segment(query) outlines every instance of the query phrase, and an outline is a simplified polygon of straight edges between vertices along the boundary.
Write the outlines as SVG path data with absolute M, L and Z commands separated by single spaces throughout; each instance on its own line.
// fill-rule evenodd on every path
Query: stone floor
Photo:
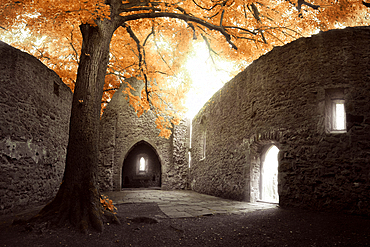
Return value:
M 125 189 L 121 191 L 111 191 L 102 193 L 112 199 L 114 204 L 133 203 L 156 203 L 164 214 L 171 218 L 195 217 L 200 216 L 216 214 L 236 214 L 271 208 L 277 208 L 277 204 L 257 202 L 257 203 L 234 201 L 208 195 L 200 194 L 190 190 L 183 190 L 167 191 L 155 189 Z

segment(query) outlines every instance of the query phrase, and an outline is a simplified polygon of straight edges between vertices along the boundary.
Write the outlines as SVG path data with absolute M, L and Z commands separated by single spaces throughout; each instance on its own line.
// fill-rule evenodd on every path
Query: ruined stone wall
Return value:
M 275 144 L 279 149 L 279 185 L 280 205 L 287 206 L 309 207 L 315 209 L 331 209 L 370 214 L 370 51 L 370 27 L 358 27 L 325 32 L 308 38 L 302 38 L 282 47 L 275 48 L 254 62 L 216 93 L 193 120 L 190 181 L 192 189 L 196 191 L 232 199 L 254 201 L 258 199 L 258 189 L 261 152 L 266 145 Z M 327 121 L 330 117 L 330 96 L 339 93 L 345 102 L 346 118 L 346 133 L 329 133 Z
M 100 171 L 99 180 L 101 191 L 120 190 L 122 185 L 122 165 L 128 154 L 136 144 L 143 141 L 150 145 L 158 155 L 162 170 L 161 172 L 162 176 L 161 180 L 163 189 L 178 189 L 185 188 L 186 179 L 181 180 L 187 172 L 183 167 L 187 167 L 188 163 L 182 158 L 180 158 L 183 146 L 174 148 L 174 144 L 184 142 L 177 140 L 187 133 L 183 132 L 182 127 L 176 127 L 173 135 L 168 139 L 163 138 L 158 136 L 160 131 L 156 127 L 155 120 L 156 118 L 153 112 L 149 111 L 138 117 L 131 106 L 126 99 L 124 94 L 120 92 L 127 86 L 124 83 L 121 88 L 115 94 L 105 110 L 101 120 L 100 131 Z M 133 94 L 139 93 L 143 83 L 136 79 L 132 78 L 127 81 L 134 87 L 138 89 Z
M 34 57 L 10 46 L 0 41 L 0 154 L 0 215 L 12 213 L 22 210 L 27 206 L 32 206 L 47 202 L 55 196 L 62 178 L 64 170 L 69 128 L 70 111 L 72 99 L 72 92 L 62 81 L 57 74 L 49 69 Z
M 189 189 L 188 181 L 189 165 L 189 155 L 190 133 L 190 119 L 183 119 L 179 125 L 175 125 L 173 129 L 173 163 L 170 170 L 166 176 L 170 182 L 172 188 L 183 189 Z

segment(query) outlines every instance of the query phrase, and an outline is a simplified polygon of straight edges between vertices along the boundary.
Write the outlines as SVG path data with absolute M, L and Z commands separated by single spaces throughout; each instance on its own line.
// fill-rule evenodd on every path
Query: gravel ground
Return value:
M 85 235 L 72 229 L 64 228 L 49 228 L 45 225 L 39 225 L 32 228 L 26 225 L 10 225 L 10 220 L 0 220 L 0 246 L 132 246 L 229 246 L 331 246 L 370 246 L 370 217 L 307 211 L 303 210 L 278 208 L 262 210 L 243 214 L 223 215 L 213 215 L 189 218 L 171 219 L 164 214 L 155 203 L 118 204 L 118 215 L 121 221 L 121 225 L 106 224 L 103 233 L 99 233 L 92 231 Z M 29 216 L 36 212 L 30 212 L 23 217 Z

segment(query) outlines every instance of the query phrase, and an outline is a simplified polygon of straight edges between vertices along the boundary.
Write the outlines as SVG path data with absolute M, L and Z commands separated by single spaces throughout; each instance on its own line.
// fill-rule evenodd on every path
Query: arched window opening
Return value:
M 260 200 L 266 202 L 277 203 L 279 202 L 278 187 L 278 157 L 279 149 L 273 145 L 267 149 L 262 155 L 261 160 L 262 164 L 261 165 L 260 190 Z
M 139 165 L 140 163 L 139 167 L 139 171 L 141 172 L 145 172 L 146 170 L 146 161 L 144 157 L 141 157 L 140 160 Z
M 128 153 L 122 165 L 121 184 L 122 188 L 136 188 L 161 187 L 161 164 L 158 156 L 155 150 L 151 145 L 143 141 L 141 141 L 134 145 L 132 149 Z

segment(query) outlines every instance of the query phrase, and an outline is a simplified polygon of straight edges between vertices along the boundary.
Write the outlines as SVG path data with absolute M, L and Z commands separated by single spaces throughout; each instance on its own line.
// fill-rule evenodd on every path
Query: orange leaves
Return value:
M 105 210 L 112 212 L 113 214 L 117 214 L 116 213 L 117 208 L 113 205 L 113 201 L 108 198 L 108 196 L 102 195 L 101 194 L 100 202 Z
M 169 120 L 164 118 L 165 117 L 159 116 L 158 116 L 155 122 L 156 123 L 156 127 L 160 130 L 159 136 L 162 137 L 167 138 L 167 140 L 170 136 L 172 132 L 171 132 L 170 128 L 172 128 L 172 126 Z
M 176 115 L 184 112 L 183 100 L 190 87 L 189 78 L 181 77 L 186 59 L 193 39 L 205 39 L 212 52 L 223 59 L 231 60 L 241 64 L 254 60 L 274 47 L 287 43 L 297 38 L 322 30 L 349 25 L 370 25 L 369 11 L 359 0 L 340 0 L 336 1 L 322 0 L 306 0 L 298 12 L 298 1 L 248 0 L 227 0 L 223 1 L 203 0 L 130 1 L 110 0 L 110 5 L 105 4 L 106 0 L 77 0 L 73 1 L 53 0 L 24 0 L 20 1 L 0 0 L 0 35 L 7 36 L 11 43 L 35 56 L 56 72 L 70 88 L 74 89 L 82 41 L 79 25 L 85 23 L 102 27 L 102 20 L 107 19 L 112 15 L 112 22 L 129 15 L 141 16 L 141 19 L 132 18 L 131 20 L 120 23 L 111 40 L 109 61 L 102 102 L 109 102 L 115 91 L 124 80 L 131 77 L 143 78 L 143 72 L 148 79 L 149 104 L 145 90 L 140 93 L 132 91 L 129 84 L 124 91 L 139 117 L 152 107 L 158 116 L 167 116 L 162 119 L 158 117 L 157 126 L 161 131 L 161 136 L 169 136 L 170 125 L 178 123 Z M 130 26 L 137 39 L 136 41 L 122 25 Z M 153 18 L 147 14 L 161 14 L 162 17 Z M 319 9 L 312 8 L 312 4 L 319 5 Z M 232 49 L 234 44 L 239 50 Z M 19 30 L 16 36 L 14 31 Z

